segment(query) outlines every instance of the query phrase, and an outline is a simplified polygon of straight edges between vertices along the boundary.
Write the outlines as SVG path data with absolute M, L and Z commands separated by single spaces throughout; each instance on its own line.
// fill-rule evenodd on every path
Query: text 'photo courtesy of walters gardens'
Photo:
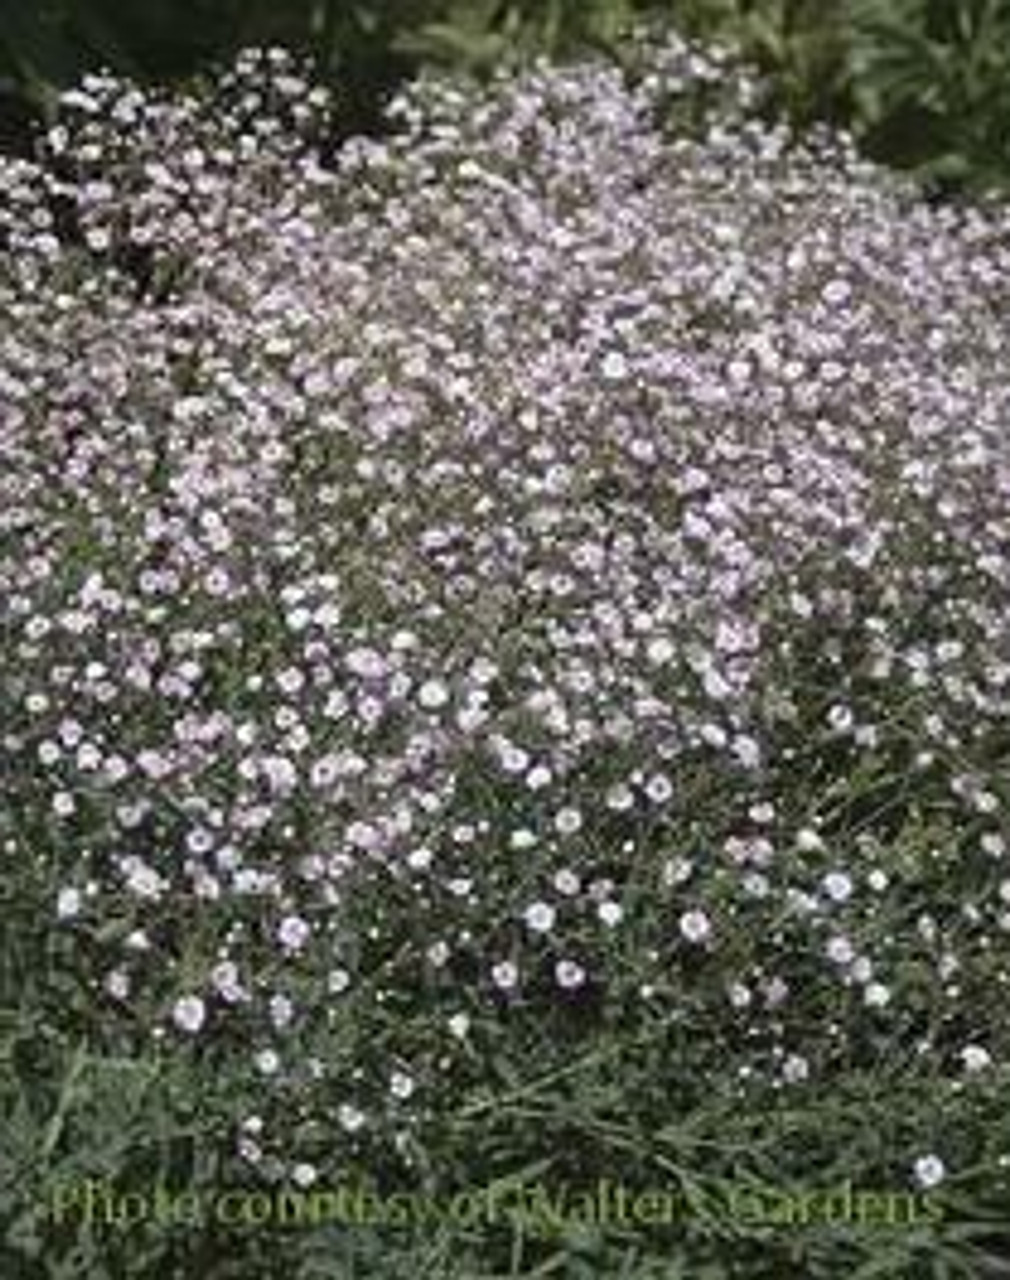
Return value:
M 314 0 L 304 40 L 292 36 L 301 4 L 234 6 L 217 54 L 163 81 L 127 55 L 154 6 L 184 35 L 195 0 L 131 0 L 121 51 L 60 84 L 42 75 L 0 0 L 0 1269 L 2 1280 L 536 1280 L 996 1280 L 1010 1273 L 1010 212 L 998 186 L 953 190 L 962 123 L 925 181 L 872 161 L 854 81 L 832 86 L 833 115 L 802 121 L 775 70 L 724 41 L 634 20 L 645 0 L 477 4 L 462 36 L 440 0 L 419 0 L 367 130 L 350 100 L 400 28 L 389 5 Z M 931 5 L 929 82 L 914 127 L 939 120 L 966 47 L 997 57 L 1000 3 Z M 104 0 L 51 0 L 16 15 L 41 50 L 72 36 L 84 62 L 120 20 Z M 792 51 L 802 21 L 827 37 L 836 4 L 724 3 L 752 26 L 762 11 Z M 3 154 L 5 102 L 22 79 L 32 137 Z M 963 108 L 982 131 L 976 82 Z
M 129 1230 L 149 1222 L 178 1227 L 200 1227 L 210 1222 L 233 1227 L 338 1225 L 412 1227 L 453 1224 L 463 1227 L 507 1225 L 533 1235 L 556 1235 L 571 1227 L 646 1229 L 720 1217 L 740 1224 L 781 1228 L 838 1225 L 908 1228 L 942 1221 L 945 1209 L 934 1193 L 863 1191 L 847 1185 L 831 1190 L 784 1191 L 773 1188 L 726 1187 L 720 1195 L 700 1193 L 691 1197 L 674 1188 L 635 1190 L 602 1178 L 594 1187 L 548 1187 L 538 1183 L 505 1185 L 479 1190 L 462 1190 L 442 1198 L 415 1192 L 380 1193 L 368 1186 L 323 1188 L 233 1189 L 202 1193 L 172 1189 L 160 1183 L 145 1191 L 122 1191 L 97 1179 L 59 1186 L 40 1215 L 57 1226 L 70 1221 Z

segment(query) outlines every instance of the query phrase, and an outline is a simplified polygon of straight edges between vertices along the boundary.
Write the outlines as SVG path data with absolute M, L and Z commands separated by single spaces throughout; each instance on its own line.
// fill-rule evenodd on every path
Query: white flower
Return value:
M 346 830 L 346 836 L 347 842 L 355 847 L 368 851 L 377 849 L 381 844 L 382 836 L 378 827 L 371 823 L 357 820 L 350 822 Z
M 687 941 L 697 944 L 704 942 L 711 936 L 712 928 L 710 921 L 706 914 L 700 910 L 694 909 L 688 911 L 681 916 L 679 923 L 679 928 L 682 935 Z
M 913 1171 L 915 1179 L 919 1186 L 925 1189 L 930 1189 L 940 1184 L 946 1176 L 946 1169 L 942 1159 L 934 1154 L 930 1154 L 919 1158 L 914 1162 Z
M 805 1058 L 799 1055 L 790 1055 L 784 1061 L 782 1070 L 783 1078 L 789 1083 L 799 1083 L 809 1078 L 809 1063 Z
M 673 793 L 673 785 L 665 775 L 657 774 L 649 778 L 645 787 L 646 794 L 653 803 L 662 804 L 669 800 Z
M 340 1104 L 337 1113 L 338 1121 L 343 1129 L 350 1133 L 356 1132 L 363 1127 L 366 1117 L 362 1111 L 350 1104 Z
M 569 869 L 564 868 L 555 873 L 552 882 L 555 890 L 565 896 L 570 897 L 579 893 L 581 886 L 581 881 L 578 875 Z
M 307 921 L 297 916 L 288 916 L 283 919 L 278 927 L 277 934 L 278 940 L 286 951 L 295 952 L 303 948 L 311 933 L 311 927 Z
M 512 990 L 518 982 L 518 970 L 516 965 L 510 961 L 503 961 L 494 965 L 491 971 L 491 977 L 495 986 L 504 991 Z
M 738 735 L 733 740 L 732 749 L 734 754 L 742 766 L 747 769 L 755 769 L 761 762 L 761 749 L 759 743 L 752 737 L 748 735 Z
M 585 969 L 578 963 L 567 960 L 562 960 L 555 965 L 555 974 L 558 985 L 564 989 L 576 989 L 584 984 L 586 977 Z
M 765 825 L 774 821 L 776 811 L 773 803 L 769 802 L 761 802 L 751 806 L 748 810 L 748 815 L 753 822 Z
M 279 1070 L 280 1064 L 280 1059 L 278 1054 L 273 1049 L 264 1049 L 256 1054 L 254 1059 L 257 1070 L 262 1074 L 266 1076 L 274 1075 Z
M 330 994 L 342 994 L 350 985 L 350 976 L 346 970 L 342 969 L 335 969 L 329 972 L 327 980 L 327 989 Z
M 767 1005 L 771 1008 L 776 1008 L 786 1000 L 789 994 L 789 986 L 784 980 L 777 976 L 770 979 L 764 984 L 763 991 Z
M 665 886 L 670 887 L 682 884 L 691 877 L 694 867 L 690 860 L 680 857 L 666 861 L 662 871 L 662 879 Z
M 546 765 L 539 764 L 533 766 L 528 772 L 525 779 L 527 787 L 531 790 L 540 790 L 549 785 L 552 780 L 552 774 L 550 769 Z
M 635 802 L 633 793 L 630 788 L 623 784 L 617 784 L 609 789 L 606 794 L 605 801 L 607 808 L 614 812 L 624 812 L 632 808 Z
M 570 807 L 559 810 L 554 819 L 555 830 L 560 834 L 566 836 L 576 833 L 582 826 L 583 821 L 580 812 L 576 809 Z
M 429 868 L 433 860 L 433 854 L 431 849 L 427 847 L 422 846 L 412 850 L 407 856 L 406 863 L 413 870 L 422 871 Z
M 864 989 L 864 1001 L 868 1007 L 881 1008 L 886 1006 L 891 1001 L 891 994 L 888 988 L 879 982 L 870 982 Z
M 628 369 L 627 361 L 623 354 L 618 351 L 610 351 L 604 356 L 600 367 L 603 378 L 608 381 L 617 381 L 622 379 L 626 376 Z
M 992 1058 L 989 1052 L 983 1047 L 974 1044 L 963 1047 L 960 1054 L 964 1068 L 969 1073 L 973 1074 L 987 1069 L 992 1063 Z
M 117 968 L 110 972 L 105 981 L 105 989 L 114 999 L 124 1000 L 129 996 L 131 984 L 129 975 L 123 968 Z
M 297 1186 L 306 1189 L 314 1185 L 318 1177 L 318 1172 L 312 1164 L 305 1162 L 299 1162 L 292 1167 L 291 1174 L 292 1179 Z
M 521 748 L 508 744 L 502 748 L 499 754 L 499 761 L 504 772 L 511 775 L 523 774 L 529 766 L 530 760 L 529 753 Z
M 676 653 L 676 647 L 668 637 L 656 637 L 649 641 L 646 647 L 646 658 L 652 666 L 662 666 L 671 662 Z
M 863 984 L 868 983 L 873 973 L 873 965 L 870 959 L 865 956 L 858 956 L 852 963 L 850 969 L 850 973 L 854 981 Z
M 294 1013 L 294 1006 L 290 999 L 282 995 L 278 995 L 271 997 L 268 1003 L 269 1017 L 275 1029 L 282 1030 L 290 1023 Z
M 470 1019 L 467 1014 L 462 1012 L 450 1016 L 447 1023 L 450 1033 L 458 1039 L 463 1039 L 468 1033 L 470 1026 Z
M 849 965 L 855 957 L 855 950 L 848 938 L 837 936 L 830 939 L 825 949 L 827 957 L 837 965 Z
M 157 871 L 137 858 L 131 858 L 126 862 L 127 872 L 127 888 L 138 897 L 149 900 L 156 900 L 161 897 L 166 887 L 165 881 Z
M 444 706 L 449 702 L 450 696 L 449 689 L 444 682 L 432 679 L 424 682 L 418 690 L 417 698 L 420 705 L 426 710 L 435 710 Z
M 197 1033 L 204 1024 L 206 1016 L 206 1008 L 203 1000 L 196 996 L 186 996 L 177 1000 L 173 1008 L 172 1016 L 176 1026 L 189 1033 Z
M 61 920 L 71 919 L 77 916 L 81 910 L 82 896 L 79 890 L 73 887 L 64 887 L 57 896 L 56 910 L 57 918 Z
M 851 897 L 853 890 L 853 883 L 851 877 L 843 872 L 831 872 L 822 879 L 822 888 L 825 894 L 834 902 L 843 903 Z
M 375 650 L 363 648 L 349 650 L 344 657 L 344 662 L 348 670 L 354 674 L 364 679 L 380 679 L 387 673 L 388 667 L 386 662 L 382 655 Z
M 407 1100 L 415 1091 L 415 1083 L 412 1077 L 403 1071 L 394 1071 L 390 1078 L 390 1093 L 399 1100 Z
M 240 1000 L 245 994 L 239 980 L 239 973 L 237 965 L 231 961 L 221 961 L 211 969 L 210 976 L 211 982 L 218 994 L 229 1003 L 234 1003 Z
M 553 907 L 546 903 L 538 901 L 527 907 L 523 914 L 523 918 L 526 925 L 531 931 L 545 933 L 550 931 L 556 921 L 556 911 Z
M 608 927 L 614 927 L 622 921 L 624 913 L 620 904 L 612 901 L 602 901 L 597 908 L 597 915 L 601 922 Z

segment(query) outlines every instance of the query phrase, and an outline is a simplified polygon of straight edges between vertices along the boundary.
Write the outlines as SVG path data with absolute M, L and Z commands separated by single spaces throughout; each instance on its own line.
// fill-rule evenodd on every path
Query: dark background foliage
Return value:
M 850 127 L 873 157 L 914 171 L 939 190 L 1004 188 L 1010 179 L 1010 0 L 284 0 L 0 0 L 0 146 L 9 151 L 30 149 L 30 125 L 52 113 L 55 88 L 71 83 L 84 70 L 106 65 L 141 79 L 184 78 L 227 58 L 243 44 L 277 42 L 310 54 L 340 94 L 342 132 L 371 131 L 381 127 L 381 104 L 398 82 L 424 64 L 447 65 L 477 73 L 542 52 L 564 55 L 588 46 L 612 48 L 636 17 L 666 19 L 691 34 L 732 42 L 761 67 L 771 81 L 773 104 L 803 123 L 822 118 Z

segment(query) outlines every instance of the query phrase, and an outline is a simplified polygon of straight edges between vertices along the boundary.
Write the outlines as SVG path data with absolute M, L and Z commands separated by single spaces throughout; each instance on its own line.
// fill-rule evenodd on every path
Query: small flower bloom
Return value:
M 569 869 L 563 868 L 554 875 L 552 883 L 556 891 L 567 897 L 574 896 L 579 893 L 581 886 L 581 881 L 578 875 Z
M 342 969 L 335 969 L 330 971 L 327 980 L 327 989 L 330 994 L 340 994 L 347 990 L 350 985 L 350 976 L 346 970 Z
M 300 917 L 291 915 L 283 919 L 278 927 L 277 937 L 285 951 L 296 952 L 302 949 L 306 943 L 311 933 L 311 927 L 308 922 Z
M 318 1178 L 318 1171 L 312 1164 L 305 1162 L 299 1162 L 292 1167 L 291 1174 L 292 1180 L 298 1187 L 306 1189 L 315 1184 Z
M 201 998 L 194 996 L 189 996 L 178 999 L 173 1008 L 172 1018 L 175 1023 L 180 1029 L 189 1033 L 197 1033 L 204 1024 L 206 1016 L 206 1010 L 204 1002 Z
M 518 980 L 518 968 L 512 961 L 504 961 L 496 964 L 492 967 L 491 976 L 494 985 L 503 991 L 510 991 L 516 987 Z
M 676 653 L 676 649 L 672 641 L 665 637 L 656 637 L 648 642 L 646 649 L 646 656 L 650 664 L 654 666 L 664 666 L 671 662 Z
M 561 835 L 566 836 L 576 833 L 582 826 L 582 817 L 579 811 L 573 808 L 563 808 L 555 815 L 554 824 L 556 831 Z
M 704 943 L 712 935 L 712 926 L 708 917 L 702 910 L 694 909 L 686 912 L 680 917 L 679 928 L 682 935 L 686 940 L 694 944 Z
M 604 356 L 600 367 L 603 378 L 608 381 L 619 381 L 626 376 L 628 369 L 627 361 L 623 354 L 617 351 L 610 351 Z
M 785 1059 L 782 1069 L 783 1078 L 789 1083 L 799 1083 L 809 1078 L 809 1063 L 805 1058 L 799 1055 L 790 1055 Z
M 413 1078 L 405 1072 L 395 1070 L 390 1077 L 390 1093 L 399 1100 L 405 1100 L 412 1096 L 415 1090 L 415 1083 Z
M 525 909 L 523 917 L 526 926 L 533 932 L 545 933 L 550 931 L 556 921 L 556 910 L 548 904 L 543 902 L 535 902 Z
M 851 897 L 853 890 L 853 883 L 850 876 L 842 872 L 830 872 L 821 882 L 824 893 L 834 902 L 843 903 Z
M 268 1006 L 270 1019 L 275 1029 L 281 1030 L 288 1026 L 294 1016 L 294 1006 L 290 999 L 282 995 L 271 997 Z
M 601 922 L 609 928 L 615 927 L 622 921 L 624 913 L 620 904 L 612 901 L 602 901 L 597 908 L 597 915 Z
M 579 963 L 568 960 L 562 960 L 555 965 L 555 975 L 559 986 L 567 990 L 577 989 L 583 985 L 586 979 L 586 971 Z
M 965 1071 L 971 1074 L 983 1071 L 992 1065 L 992 1058 L 990 1054 L 985 1048 L 978 1045 L 973 1044 L 964 1047 L 960 1054 Z
M 891 994 L 888 988 L 879 982 L 871 982 L 864 989 L 864 1001 L 870 1008 L 883 1008 L 891 1001 Z
M 337 1112 L 337 1119 L 342 1128 L 349 1133 L 355 1133 L 363 1127 L 366 1118 L 364 1113 L 359 1108 L 347 1103 L 339 1105 Z
M 657 774 L 649 778 L 645 787 L 646 794 L 653 803 L 660 804 L 666 803 L 671 797 L 673 793 L 673 785 L 665 775 Z
M 448 1020 L 448 1027 L 451 1034 L 458 1039 L 463 1039 L 468 1033 L 470 1026 L 470 1019 L 467 1014 L 462 1012 L 450 1016 Z
M 57 918 L 61 920 L 73 919 L 80 913 L 82 902 L 82 896 L 79 890 L 73 887 L 66 887 L 60 891 L 57 897 L 56 910 Z
M 280 1065 L 280 1057 L 273 1049 L 264 1049 L 256 1054 L 254 1060 L 257 1069 L 263 1076 L 272 1076 L 278 1072 Z
M 530 769 L 526 775 L 526 784 L 529 789 L 534 791 L 541 790 L 550 784 L 553 776 L 550 769 L 544 765 L 535 765 Z
M 449 702 L 450 696 L 448 687 L 444 682 L 436 680 L 428 680 L 421 685 L 418 691 L 418 701 L 421 707 L 427 710 L 436 710 L 444 706 Z
M 914 1177 L 919 1186 L 928 1190 L 940 1184 L 946 1176 L 946 1169 L 943 1160 L 934 1154 L 919 1157 L 915 1162 L 913 1168 Z

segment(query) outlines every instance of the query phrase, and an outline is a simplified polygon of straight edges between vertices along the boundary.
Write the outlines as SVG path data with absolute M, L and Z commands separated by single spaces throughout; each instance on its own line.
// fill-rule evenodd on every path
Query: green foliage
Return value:
M 0 92 L 13 86 L 45 115 L 52 109 L 54 86 L 66 85 L 88 67 L 103 64 L 143 79 L 179 76 L 231 55 L 243 44 L 277 42 L 313 55 L 343 95 L 344 132 L 378 127 L 382 102 L 402 79 L 425 63 L 479 74 L 541 54 L 564 55 L 588 47 L 613 49 L 630 26 L 643 17 L 672 22 L 692 35 L 728 41 L 759 66 L 769 80 L 771 105 L 804 125 L 822 119 L 850 128 L 874 158 L 913 170 L 942 189 L 1004 187 L 1010 177 L 1010 0 L 358 0 L 292 0 L 282 5 L 262 0 L 43 0 L 0 0 Z
M 894 163 L 916 169 L 925 176 L 948 185 L 1005 186 L 1010 178 L 1010 4 L 1003 0 L 873 0 L 855 0 L 853 19 L 854 41 L 853 72 L 857 117 L 870 150 Z

